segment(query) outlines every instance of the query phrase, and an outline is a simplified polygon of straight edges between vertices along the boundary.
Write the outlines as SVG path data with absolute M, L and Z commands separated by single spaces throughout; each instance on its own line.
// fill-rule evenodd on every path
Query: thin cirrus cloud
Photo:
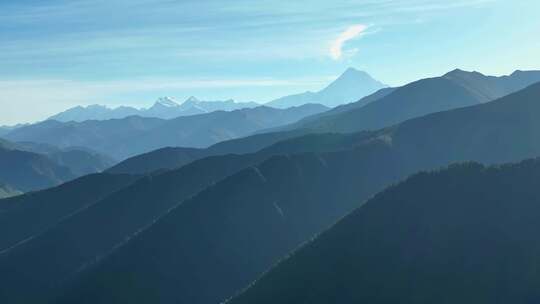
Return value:
M 349 27 L 338 36 L 331 44 L 330 49 L 330 57 L 335 60 L 338 60 L 342 58 L 344 53 L 343 49 L 346 42 L 355 38 L 360 37 L 364 33 L 368 26 L 361 24 L 356 24 Z

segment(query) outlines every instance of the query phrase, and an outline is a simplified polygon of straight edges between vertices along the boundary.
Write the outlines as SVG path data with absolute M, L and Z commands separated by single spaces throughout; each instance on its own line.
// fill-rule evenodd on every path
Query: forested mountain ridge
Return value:
M 510 303 L 533 303 L 540 300 L 540 273 L 535 266 L 540 252 L 540 238 L 536 232 L 540 226 L 540 161 L 536 159 L 510 165 L 487 167 L 473 163 L 455 165 L 443 170 L 416 174 L 405 181 L 384 191 L 273 268 L 244 292 L 226 303 L 231 304 L 256 303 L 422 303 Z

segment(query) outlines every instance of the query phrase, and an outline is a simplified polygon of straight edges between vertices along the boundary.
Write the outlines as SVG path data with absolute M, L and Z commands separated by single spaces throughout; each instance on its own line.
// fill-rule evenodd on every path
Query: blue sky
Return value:
M 350 66 L 366 71 L 379 80 L 390 85 L 400 85 L 421 78 L 440 75 L 456 67 L 496 75 L 507 74 L 516 69 L 540 69 L 540 17 L 540 0 L 372 0 L 299 1 L 197 0 L 96 0 L 92 1 L 62 0 L 1 0 L 0 8 L 0 125 L 40 120 L 58 111 L 79 104 L 93 104 L 148 106 L 159 96 L 175 96 L 182 99 L 192 95 L 208 100 L 233 98 L 237 100 L 265 102 L 286 94 L 319 89 Z

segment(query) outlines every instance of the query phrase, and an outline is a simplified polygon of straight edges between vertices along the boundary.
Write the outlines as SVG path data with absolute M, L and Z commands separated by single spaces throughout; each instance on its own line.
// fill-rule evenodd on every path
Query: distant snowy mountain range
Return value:
M 261 105 L 255 102 L 236 102 L 232 99 L 220 101 L 202 101 L 192 96 L 182 103 L 173 97 L 160 97 L 152 107 L 139 109 L 127 106 L 112 108 L 101 105 L 77 106 L 50 117 L 48 119 L 62 122 L 75 121 L 118 119 L 130 116 L 152 117 L 165 119 L 169 119 L 184 116 L 207 113 L 220 110 L 231 111 L 246 108 L 253 108 Z M 282 109 L 309 104 L 321 104 L 328 107 L 334 107 L 344 104 L 354 102 L 383 88 L 388 86 L 374 79 L 367 73 L 350 67 L 334 81 L 318 92 L 309 92 L 285 96 L 269 102 L 264 105 Z
M 73 121 L 80 122 L 87 120 L 121 119 L 130 116 L 153 117 L 167 119 L 183 116 L 208 113 L 219 110 L 230 111 L 245 108 L 252 108 L 260 105 L 254 102 L 236 102 L 231 99 L 223 101 L 202 101 L 192 96 L 183 102 L 180 102 L 176 99 L 172 97 L 162 97 L 157 100 L 152 107 L 138 109 L 134 107 L 122 106 L 115 108 L 111 108 L 101 105 L 78 106 L 57 114 L 48 118 L 50 120 L 55 120 L 63 122 Z

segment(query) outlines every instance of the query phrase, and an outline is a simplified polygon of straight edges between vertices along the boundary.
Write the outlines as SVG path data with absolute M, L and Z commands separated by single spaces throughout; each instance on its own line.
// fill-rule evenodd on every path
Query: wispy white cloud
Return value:
M 361 24 L 357 24 L 349 27 L 344 31 L 331 43 L 330 50 L 330 55 L 334 60 L 338 60 L 342 58 L 343 54 L 343 48 L 345 43 L 350 40 L 361 36 L 368 27 L 368 26 Z

